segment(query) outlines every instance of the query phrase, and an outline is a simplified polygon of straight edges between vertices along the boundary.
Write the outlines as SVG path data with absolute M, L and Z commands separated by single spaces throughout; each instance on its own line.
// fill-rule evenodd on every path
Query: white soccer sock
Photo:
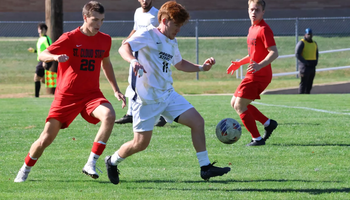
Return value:
M 263 138 L 260 136 L 257 138 L 253 138 L 254 141 L 259 141 Z
M 120 157 L 118 153 L 118 151 L 116 151 L 111 157 L 111 164 L 115 166 L 116 165 L 117 165 L 125 159 L 125 158 Z
M 132 103 L 131 101 L 133 100 L 130 98 L 129 97 L 128 105 L 128 109 L 126 114 L 130 116 L 132 116 L 132 105 L 131 107 Z
M 90 162 L 94 164 L 96 164 L 97 161 L 100 156 L 92 152 L 91 152 L 87 162 L 89 163 Z
M 31 169 L 32 167 L 26 165 L 26 163 L 24 163 L 20 170 L 26 172 L 31 171 Z
M 207 151 L 204 151 L 196 153 L 200 167 L 209 165 L 210 163 L 208 156 L 208 152 Z
M 270 119 L 269 119 L 264 123 L 264 127 L 265 127 L 269 126 L 270 122 Z

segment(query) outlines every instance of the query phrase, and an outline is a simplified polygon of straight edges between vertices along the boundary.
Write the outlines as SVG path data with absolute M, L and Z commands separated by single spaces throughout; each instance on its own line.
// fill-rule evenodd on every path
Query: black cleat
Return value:
M 256 140 L 250 140 L 252 141 L 245 146 L 260 146 L 265 145 L 265 141 L 266 140 L 262 139 L 258 141 Z
M 117 120 L 115 120 L 116 125 L 117 124 L 121 124 L 132 123 L 133 121 L 133 117 L 130 115 L 126 115 L 128 114 L 125 115 L 121 118 Z
M 265 127 L 264 130 L 265 128 L 265 133 L 263 137 L 264 140 L 266 141 L 271 135 L 273 131 L 277 128 L 278 124 L 275 120 L 270 119 L 270 122 L 269 126 Z
M 163 116 L 160 116 L 159 120 L 158 121 L 155 126 L 162 127 L 167 123 Z
M 228 167 L 226 167 L 222 168 L 213 166 L 216 162 L 214 162 L 206 166 L 201 167 L 201 173 L 200 171 L 201 178 L 205 180 L 206 181 L 210 181 L 208 180 L 212 177 L 221 176 L 227 173 L 232 169 Z
M 111 161 L 111 156 L 106 156 L 105 158 L 105 162 L 107 170 L 107 174 L 110 181 L 111 182 L 114 184 L 118 184 L 119 182 L 119 173 L 120 175 L 117 165 L 115 166 L 112 165 L 110 159 Z

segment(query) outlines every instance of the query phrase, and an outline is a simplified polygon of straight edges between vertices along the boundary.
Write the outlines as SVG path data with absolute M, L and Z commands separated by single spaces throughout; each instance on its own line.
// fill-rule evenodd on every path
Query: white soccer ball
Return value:
M 236 142 L 240 139 L 242 133 L 240 124 L 234 119 L 230 118 L 225 118 L 218 123 L 216 127 L 216 135 L 219 140 L 223 143 L 228 144 L 232 144 Z

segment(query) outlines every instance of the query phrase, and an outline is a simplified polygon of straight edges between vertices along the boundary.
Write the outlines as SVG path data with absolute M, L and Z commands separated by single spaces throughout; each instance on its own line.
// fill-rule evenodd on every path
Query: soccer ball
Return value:
M 216 127 L 216 135 L 219 140 L 223 143 L 228 144 L 232 144 L 236 142 L 240 139 L 241 135 L 241 127 L 239 123 L 234 119 L 230 118 L 225 118 L 218 123 Z

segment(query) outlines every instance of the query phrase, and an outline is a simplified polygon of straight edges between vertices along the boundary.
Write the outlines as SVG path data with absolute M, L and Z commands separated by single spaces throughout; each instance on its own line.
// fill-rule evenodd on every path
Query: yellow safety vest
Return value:
M 304 45 L 304 46 L 301 56 L 302 54 L 302 57 L 306 60 L 316 60 L 317 58 L 316 59 L 317 46 L 316 42 L 312 41 L 314 42 L 310 43 L 304 40 L 304 39 L 300 40 L 303 41 Z

